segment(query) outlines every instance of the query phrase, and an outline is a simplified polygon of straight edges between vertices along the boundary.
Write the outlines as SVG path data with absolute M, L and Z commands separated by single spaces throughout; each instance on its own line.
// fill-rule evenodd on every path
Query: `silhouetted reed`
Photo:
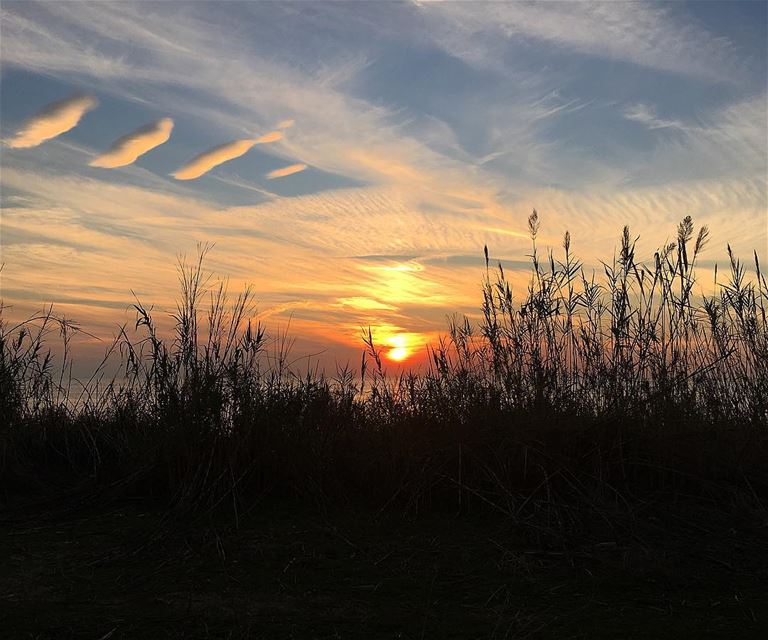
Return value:
M 588 273 L 572 252 L 568 232 L 560 250 L 543 253 L 537 243 L 540 222 L 535 210 L 528 221 L 532 243 L 530 279 L 526 289 L 517 295 L 502 265 L 492 268 L 488 250 L 482 288 L 482 318 L 477 327 L 467 318 L 451 321 L 448 334 L 431 348 L 427 371 L 388 376 L 371 331 L 362 336 L 367 349 L 359 371 L 341 367 L 333 377 L 317 372 L 298 373 L 289 361 L 291 341 L 285 333 L 271 340 L 254 316 L 250 288 L 230 302 L 225 284 L 213 281 L 204 271 L 205 246 L 194 263 L 179 262 L 181 298 L 173 318 L 175 334 L 162 336 L 150 309 L 136 301 L 138 339 L 124 326 L 91 380 L 76 385 L 71 379 L 68 345 L 76 326 L 47 313 L 18 325 L 0 327 L 0 482 L 8 493 L 82 484 L 103 495 L 152 495 L 183 511 L 231 507 L 236 515 L 261 497 L 311 499 L 323 505 L 364 504 L 380 509 L 490 509 L 515 517 L 539 516 L 564 527 L 579 519 L 570 505 L 629 507 L 629 497 L 647 493 L 706 492 L 745 489 L 757 502 L 768 488 L 765 469 L 768 428 L 768 287 L 755 252 L 753 276 L 730 250 L 727 278 L 716 272 L 711 294 L 696 292 L 696 265 L 709 237 L 705 226 L 696 232 L 689 216 L 678 225 L 676 241 L 658 250 L 648 265 L 636 260 L 635 239 L 625 226 L 618 254 L 597 273 Z M 63 362 L 54 367 L 45 339 L 57 328 L 64 342 Z M 105 375 L 114 357 L 122 362 L 120 376 Z

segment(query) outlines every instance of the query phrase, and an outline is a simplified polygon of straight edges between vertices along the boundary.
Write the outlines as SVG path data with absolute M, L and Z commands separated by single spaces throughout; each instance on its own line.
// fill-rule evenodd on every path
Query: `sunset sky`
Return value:
M 290 325 L 300 353 L 322 353 L 322 364 L 359 359 L 361 326 L 371 325 L 393 361 L 418 362 L 424 344 L 445 330 L 447 314 L 478 311 L 486 243 L 492 257 L 522 279 L 529 250 L 525 219 L 535 206 L 542 218 L 541 245 L 557 247 L 568 228 L 576 252 L 590 269 L 611 256 L 624 223 L 641 236 L 638 253 L 644 258 L 673 235 L 676 222 L 685 215 L 710 226 L 713 239 L 704 256 L 705 266 L 724 259 L 727 241 L 746 259 L 754 248 L 768 260 L 766 2 L 623 3 L 325 2 L 281 3 L 2 2 L 2 82 L 2 295 L 6 317 L 21 318 L 49 303 L 103 341 L 132 318 L 132 291 L 158 315 L 174 309 L 177 255 L 193 256 L 199 242 L 216 243 L 206 264 L 236 292 L 249 282 L 254 286 L 260 315 L 270 329 Z M 79 348 L 93 354 L 106 344 L 84 336 Z

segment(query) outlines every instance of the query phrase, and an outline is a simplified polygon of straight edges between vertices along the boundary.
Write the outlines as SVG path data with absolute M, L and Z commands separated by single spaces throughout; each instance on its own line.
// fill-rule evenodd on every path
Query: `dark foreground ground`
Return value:
M 159 510 L 125 502 L 104 507 L 14 509 L 0 512 L 0 626 L 2 638 L 91 639 L 162 638 L 763 638 L 768 630 L 768 528 L 759 517 L 741 521 L 713 509 L 711 517 L 678 505 L 654 509 L 652 517 L 637 510 L 632 528 L 606 527 L 613 532 L 558 538 L 540 527 L 491 518 L 454 517 L 449 514 L 408 519 L 370 514 L 321 516 L 317 510 L 276 508 L 240 515 L 238 529 L 231 515 L 175 524 Z

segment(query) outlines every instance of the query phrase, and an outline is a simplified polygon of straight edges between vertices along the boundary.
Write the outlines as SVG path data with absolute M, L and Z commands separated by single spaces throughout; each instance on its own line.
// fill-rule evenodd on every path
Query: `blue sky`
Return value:
M 323 3 L 158 3 L 4 2 L 2 8 L 2 199 L 3 299 L 21 316 L 50 301 L 101 337 L 125 320 L 133 289 L 160 309 L 172 309 L 177 254 L 194 254 L 197 242 L 216 242 L 208 265 L 235 288 L 253 282 L 263 316 L 271 323 L 291 323 L 306 350 L 325 348 L 342 359 L 357 348 L 360 325 L 377 326 L 384 339 L 417 348 L 442 330 L 446 313 L 476 311 L 483 244 L 514 269 L 528 252 L 524 221 L 534 206 L 543 218 L 543 243 L 557 247 L 566 228 L 588 266 L 611 254 L 624 223 L 641 235 L 641 253 L 649 255 L 674 232 L 675 222 L 687 214 L 711 228 L 714 239 L 705 259 L 722 259 L 726 241 L 745 255 L 753 249 L 765 256 L 767 238 L 766 2 L 585 3 L 367 2 Z M 14 148 L 9 141 L 46 105 L 77 94 L 98 100 L 71 130 L 31 148 Z M 129 165 L 110 169 L 88 166 L 118 138 L 164 117 L 174 121 L 171 136 Z M 190 181 L 170 175 L 200 153 L 232 140 L 253 140 L 277 130 L 283 138 L 262 144 Z M 269 180 L 268 173 L 290 165 L 307 165 L 302 171 Z

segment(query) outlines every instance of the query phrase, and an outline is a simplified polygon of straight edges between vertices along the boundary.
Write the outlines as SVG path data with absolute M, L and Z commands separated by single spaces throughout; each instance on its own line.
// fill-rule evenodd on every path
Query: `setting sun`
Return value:
M 405 335 L 401 334 L 397 334 L 389 338 L 386 343 L 390 346 L 390 348 L 386 355 L 387 359 L 397 362 L 401 362 L 408 358 L 411 355 L 412 351 L 408 346 L 408 341 Z

